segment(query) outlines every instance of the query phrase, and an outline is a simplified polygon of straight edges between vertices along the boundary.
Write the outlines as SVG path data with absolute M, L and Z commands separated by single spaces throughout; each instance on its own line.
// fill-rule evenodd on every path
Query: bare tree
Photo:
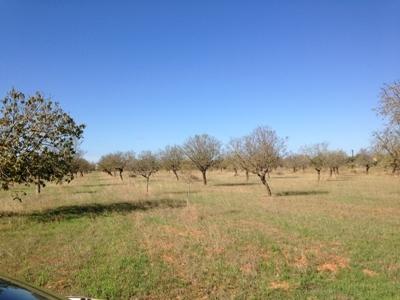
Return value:
M 368 176 L 369 173 L 369 169 L 376 164 L 376 161 L 372 153 L 366 149 L 360 149 L 355 158 L 356 163 L 360 166 L 365 167 L 365 171 Z
M 328 151 L 326 154 L 326 158 L 327 166 L 329 167 L 330 175 L 331 178 L 333 174 L 339 175 L 339 168 L 344 165 L 345 165 L 348 159 L 348 157 L 346 153 L 342 150 L 336 150 L 334 151 Z
M 257 127 L 252 133 L 241 138 L 232 140 L 230 143 L 231 148 L 237 160 L 247 169 L 258 176 L 265 187 L 266 187 L 268 195 L 271 196 L 272 192 L 270 187 L 267 181 L 266 176 L 271 170 L 279 165 L 280 161 L 283 156 L 286 149 L 286 140 L 278 137 L 275 131 L 267 127 Z
M 307 157 L 303 154 L 290 154 L 283 159 L 283 162 L 284 166 L 293 170 L 293 173 L 295 173 L 300 169 L 302 169 L 304 171 L 307 167 L 309 163 L 309 161 Z
M 384 86 L 381 95 L 380 104 L 378 108 L 378 113 L 389 121 L 386 128 L 381 131 L 374 133 L 374 145 L 375 149 L 386 154 L 390 157 L 393 175 L 400 170 L 400 82 L 394 82 L 393 84 Z
M 321 144 L 317 144 L 305 147 L 303 149 L 304 154 L 308 157 L 309 160 L 311 165 L 313 166 L 317 173 L 318 177 L 318 182 L 320 181 L 321 177 L 321 172 L 328 164 L 328 153 L 327 144 L 325 143 L 319 143 Z
M 196 135 L 187 139 L 182 148 L 184 153 L 202 173 L 204 186 L 207 184 L 207 180 L 206 173 L 209 168 L 215 165 L 218 161 L 220 157 L 221 153 L 221 143 L 215 138 L 206 134 Z
M 150 177 L 160 169 L 160 163 L 158 157 L 150 151 L 145 151 L 140 153 L 136 161 L 135 166 L 135 172 L 140 175 L 146 178 L 146 189 L 147 193 L 148 193 Z
M 80 154 L 75 156 L 72 162 L 72 170 L 71 170 L 73 174 L 77 174 L 79 173 L 81 177 L 83 177 L 85 173 L 89 173 L 89 172 L 94 170 L 94 167 L 92 163 L 91 163 L 87 160 L 81 155 Z
M 166 146 L 166 148 L 161 153 L 161 158 L 162 166 L 168 171 L 172 171 L 178 182 L 179 180 L 178 172 L 182 167 L 182 163 L 184 159 L 184 155 L 182 150 L 180 147 L 176 146 Z
M 378 113 L 383 117 L 389 120 L 390 124 L 395 125 L 400 125 L 400 81 L 396 81 L 391 84 L 387 84 L 382 88 L 380 98 L 380 103 L 377 109 Z
M 392 167 L 392 174 L 394 174 L 400 170 L 400 130 L 396 128 L 390 129 L 392 128 L 387 128 L 379 132 L 374 133 L 375 142 L 374 140 L 374 146 L 376 150 L 384 153 L 388 155 L 390 159 L 390 163 Z
M 116 152 L 114 153 L 108 154 L 101 157 L 98 163 L 99 168 L 103 171 L 112 176 L 113 176 L 113 171 L 118 171 L 120 179 L 123 180 L 123 174 L 125 167 L 127 163 L 127 156 L 126 158 L 127 153 L 120 152 Z

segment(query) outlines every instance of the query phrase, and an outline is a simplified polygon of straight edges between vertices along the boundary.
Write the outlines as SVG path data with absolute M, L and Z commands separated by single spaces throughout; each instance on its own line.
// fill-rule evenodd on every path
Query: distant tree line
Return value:
M 16 90 L 11 90 L 1 103 L 0 132 L 0 182 L 2 189 L 7 189 L 15 184 L 35 184 L 39 192 L 46 182 L 68 182 L 77 175 L 81 176 L 96 169 L 123 180 L 126 174 L 131 177 L 141 176 L 146 179 L 146 190 L 148 191 L 151 177 L 161 169 L 169 170 L 178 181 L 185 168 L 197 169 L 202 175 L 203 184 L 207 186 L 207 172 L 211 169 L 230 169 L 236 177 L 239 171 L 245 172 L 247 181 L 250 173 L 256 175 L 265 187 L 268 195 L 272 195 L 269 179 L 271 173 L 279 167 L 290 168 L 294 173 L 311 168 L 316 172 L 317 180 L 320 181 L 322 172 L 328 171 L 330 177 L 339 175 L 341 168 L 345 166 L 352 168 L 357 166 L 365 168 L 365 174 L 369 173 L 370 168 L 379 164 L 390 169 L 392 174 L 400 173 L 400 81 L 382 87 L 379 106 L 376 111 L 385 121 L 385 128 L 373 134 L 373 143 L 369 149 L 361 149 L 356 155 L 348 156 L 344 150 L 330 150 L 325 142 L 302 147 L 298 153 L 287 153 L 287 138 L 279 137 L 273 129 L 265 126 L 258 127 L 246 136 L 232 139 L 225 147 L 216 137 L 205 134 L 191 136 L 181 145 L 166 146 L 164 150 L 156 153 L 149 151 L 142 152 L 137 155 L 133 152 L 118 152 L 106 154 L 95 164 L 86 161 L 77 146 L 83 135 L 84 125 L 78 124 L 54 102 L 39 93 L 28 97 Z

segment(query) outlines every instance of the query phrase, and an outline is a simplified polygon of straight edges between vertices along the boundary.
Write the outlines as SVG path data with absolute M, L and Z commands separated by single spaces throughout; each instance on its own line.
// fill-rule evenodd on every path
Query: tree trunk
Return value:
M 269 185 L 266 179 L 266 174 L 259 175 L 260 178 L 262 183 L 266 188 L 267 190 L 268 196 L 272 196 L 272 193 Z
M 123 174 L 123 169 L 121 168 L 117 168 L 117 169 L 119 173 L 120 178 L 123 182 L 123 177 L 122 172 Z
M 336 167 L 335 170 L 336 170 L 336 174 L 339 175 L 339 167 Z
M 113 176 L 112 172 L 110 170 L 106 169 L 102 170 L 111 176 Z
M 84 175 L 83 176 L 83 171 L 80 171 L 80 176 L 83 177 Z
M 370 174 L 369 173 L 370 166 L 368 165 L 364 166 L 366 167 L 366 175 Z
M 37 194 L 40 194 L 41 192 L 40 178 L 38 175 L 37 180 Z
M 236 168 L 234 168 L 234 175 L 235 177 L 238 176 L 238 169 Z
M 316 169 L 318 176 L 318 182 L 320 182 L 320 179 L 321 175 L 320 177 L 321 170 L 320 169 Z
M 333 170 L 335 169 L 331 168 L 330 169 L 329 177 L 332 177 L 332 175 L 334 171 Z
M 202 171 L 203 183 L 205 185 L 207 185 L 206 170 L 202 170 L 201 173 Z
M 392 170 L 392 175 L 396 175 L 395 174 L 397 170 L 397 164 L 394 164 Z
M 174 169 L 172 170 L 177 180 L 178 181 L 179 181 L 179 177 L 177 172 L 178 171 Z
M 249 180 L 249 171 L 247 170 L 245 170 L 246 178 L 246 182 L 250 181 Z
M 297 172 L 297 168 L 295 167 L 293 167 L 293 173 L 296 173 Z
M 149 189 L 149 177 L 146 177 L 146 193 L 148 193 Z

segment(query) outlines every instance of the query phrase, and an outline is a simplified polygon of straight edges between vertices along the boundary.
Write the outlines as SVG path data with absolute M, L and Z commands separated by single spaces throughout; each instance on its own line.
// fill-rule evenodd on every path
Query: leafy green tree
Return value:
M 2 189 L 8 190 L 12 184 L 36 184 L 38 194 L 48 181 L 59 183 L 72 180 L 72 163 L 76 152 L 75 145 L 76 141 L 82 138 L 85 125 L 76 124 L 72 117 L 61 109 L 58 103 L 46 98 L 39 92 L 32 96 L 26 96 L 13 88 L 1 102 L 0 115 L 0 181 Z
M 215 138 L 206 134 L 196 135 L 187 139 L 182 148 L 184 153 L 202 173 L 204 185 L 207 185 L 207 180 L 206 173 L 209 168 L 215 166 L 219 162 L 221 155 L 221 143 Z

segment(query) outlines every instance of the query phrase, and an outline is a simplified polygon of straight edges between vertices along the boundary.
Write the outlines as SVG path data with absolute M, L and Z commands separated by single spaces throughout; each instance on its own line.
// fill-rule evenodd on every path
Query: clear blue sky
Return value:
M 369 145 L 371 132 L 382 125 L 371 109 L 377 105 L 379 90 L 383 83 L 400 79 L 400 1 L 344 1 L 221 1 L 163 1 L 66 1 L 46 0 L 36 1 L 0 0 L 0 94 L 2 98 L 10 88 L 15 87 L 28 94 L 39 90 L 61 103 L 62 107 L 87 126 L 83 148 L 91 160 L 98 159 L 100 155 L 117 150 L 158 150 L 167 144 L 182 143 L 186 137 L 198 133 L 210 133 L 225 142 L 234 137 L 246 134 L 258 125 L 267 125 L 275 129 L 279 135 L 289 137 L 288 148 L 295 151 L 303 144 L 327 141 L 332 148 L 357 149 Z

